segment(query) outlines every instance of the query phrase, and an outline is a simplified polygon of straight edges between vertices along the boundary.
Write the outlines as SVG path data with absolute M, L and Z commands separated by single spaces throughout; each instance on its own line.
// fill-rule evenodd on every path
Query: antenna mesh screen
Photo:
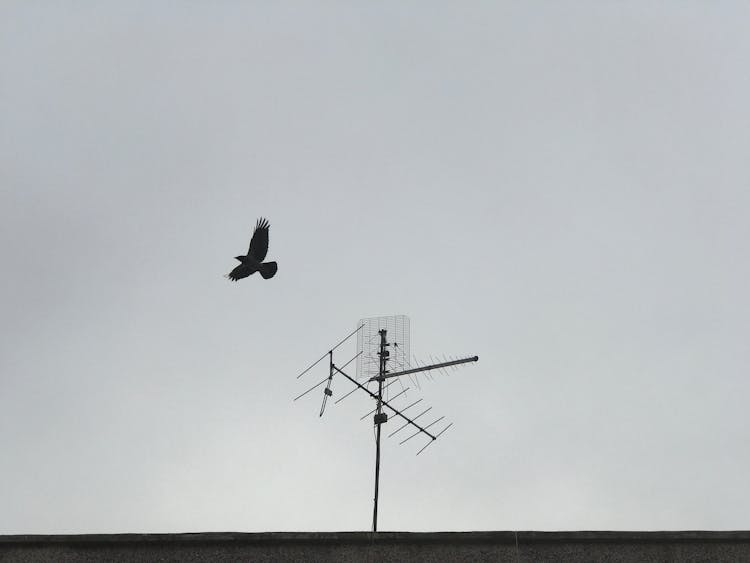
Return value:
M 390 372 L 394 372 L 409 369 L 410 357 L 410 319 L 404 315 L 396 315 L 370 318 L 360 320 L 357 326 L 364 325 L 357 333 L 357 352 L 361 352 L 357 359 L 357 379 L 369 378 L 378 375 L 379 370 L 380 330 L 386 329 L 386 340 L 389 345 L 387 349 L 390 353 L 386 368 Z

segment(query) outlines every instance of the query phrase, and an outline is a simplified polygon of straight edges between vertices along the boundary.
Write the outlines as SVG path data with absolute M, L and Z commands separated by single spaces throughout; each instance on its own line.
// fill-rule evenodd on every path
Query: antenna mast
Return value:
M 379 490 L 380 454 L 381 428 L 382 423 L 387 422 L 387 414 L 382 412 L 382 400 L 384 379 L 386 372 L 386 365 L 389 355 L 387 348 L 388 344 L 386 338 L 386 328 L 379 331 L 380 338 L 378 391 L 377 406 L 377 411 L 374 417 L 374 422 L 376 426 L 376 454 L 375 477 L 374 503 L 373 518 L 373 532 L 377 531 L 378 496 Z

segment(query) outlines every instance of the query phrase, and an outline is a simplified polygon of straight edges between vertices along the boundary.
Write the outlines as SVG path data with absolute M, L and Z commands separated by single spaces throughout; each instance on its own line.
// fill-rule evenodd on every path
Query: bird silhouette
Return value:
M 267 254 L 269 241 L 269 224 L 266 219 L 260 218 L 257 222 L 249 247 L 247 255 L 235 257 L 241 264 L 233 269 L 226 277 L 233 281 L 245 278 L 256 272 L 260 272 L 261 276 L 265 279 L 270 279 L 276 274 L 278 266 L 275 261 L 267 262 L 263 262 Z

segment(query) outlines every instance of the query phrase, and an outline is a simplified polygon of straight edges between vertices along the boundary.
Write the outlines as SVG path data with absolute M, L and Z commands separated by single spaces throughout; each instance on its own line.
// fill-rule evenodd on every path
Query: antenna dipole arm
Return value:
M 355 330 L 343 339 L 337 344 L 317 360 L 309 366 L 301 373 L 296 377 L 298 379 L 314 367 L 334 350 L 338 348 L 342 344 L 347 341 L 350 337 L 357 333 L 365 325 L 363 324 L 359 326 Z
M 430 365 L 412 369 L 406 370 L 400 372 L 390 373 L 380 376 L 373 376 L 367 381 L 382 381 L 386 379 L 429 370 L 442 368 L 465 363 L 478 361 L 478 356 L 474 356 L 472 357 L 440 363 Z

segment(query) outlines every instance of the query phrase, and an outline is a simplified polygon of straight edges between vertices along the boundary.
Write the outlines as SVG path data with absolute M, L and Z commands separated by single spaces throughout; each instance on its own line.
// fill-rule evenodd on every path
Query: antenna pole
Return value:
M 402 391 L 394 395 L 386 390 L 403 376 L 438 370 L 445 374 L 445 368 L 454 368 L 458 365 L 478 361 L 478 356 L 467 357 L 455 359 L 442 357 L 442 361 L 430 358 L 432 364 L 424 365 L 415 361 L 409 367 L 409 318 L 402 315 L 360 320 L 358 327 L 296 377 L 301 377 L 311 370 L 328 356 L 329 370 L 328 376 L 297 396 L 294 402 L 325 385 L 319 416 L 323 415 L 329 399 L 333 396 L 332 383 L 334 374 L 339 374 L 354 385 L 353 389 L 333 402 L 337 404 L 357 391 L 362 391 L 376 402 L 376 406 L 359 420 L 363 420 L 374 414 L 374 428 L 376 441 L 372 533 L 378 533 L 378 513 L 382 425 L 392 416 L 401 417 L 403 424 L 387 436 L 393 436 L 411 425 L 413 433 L 401 440 L 402 444 L 420 435 L 429 440 L 416 454 L 421 453 L 451 427 L 451 423 L 441 429 L 437 428 L 438 424 L 445 425 L 443 416 L 429 422 L 421 418 L 431 411 L 430 407 L 417 414 L 407 410 L 422 402 L 422 398 L 403 406 L 396 406 L 395 400 L 405 394 L 410 389 L 401 385 Z M 341 367 L 334 363 L 333 352 L 356 334 L 358 353 Z M 342 370 L 357 359 L 357 378 L 352 377 Z M 393 347 L 394 362 L 389 364 L 391 347 Z M 371 382 L 377 382 L 377 389 L 372 388 Z M 388 342 L 389 331 L 392 342 Z M 388 370 L 389 365 L 396 371 Z M 358 381 L 359 376 L 365 380 Z
M 383 403 L 382 398 L 384 377 L 386 373 L 386 364 L 389 354 L 386 348 L 388 345 L 386 339 L 386 330 L 382 328 L 379 332 L 381 339 L 379 357 L 379 373 L 378 384 L 377 407 L 374 419 L 376 427 L 376 454 L 375 477 L 374 505 L 373 516 L 373 532 L 377 532 L 377 523 L 379 484 L 380 462 L 380 454 L 381 424 L 387 420 L 387 415 L 382 412 L 382 407 Z

